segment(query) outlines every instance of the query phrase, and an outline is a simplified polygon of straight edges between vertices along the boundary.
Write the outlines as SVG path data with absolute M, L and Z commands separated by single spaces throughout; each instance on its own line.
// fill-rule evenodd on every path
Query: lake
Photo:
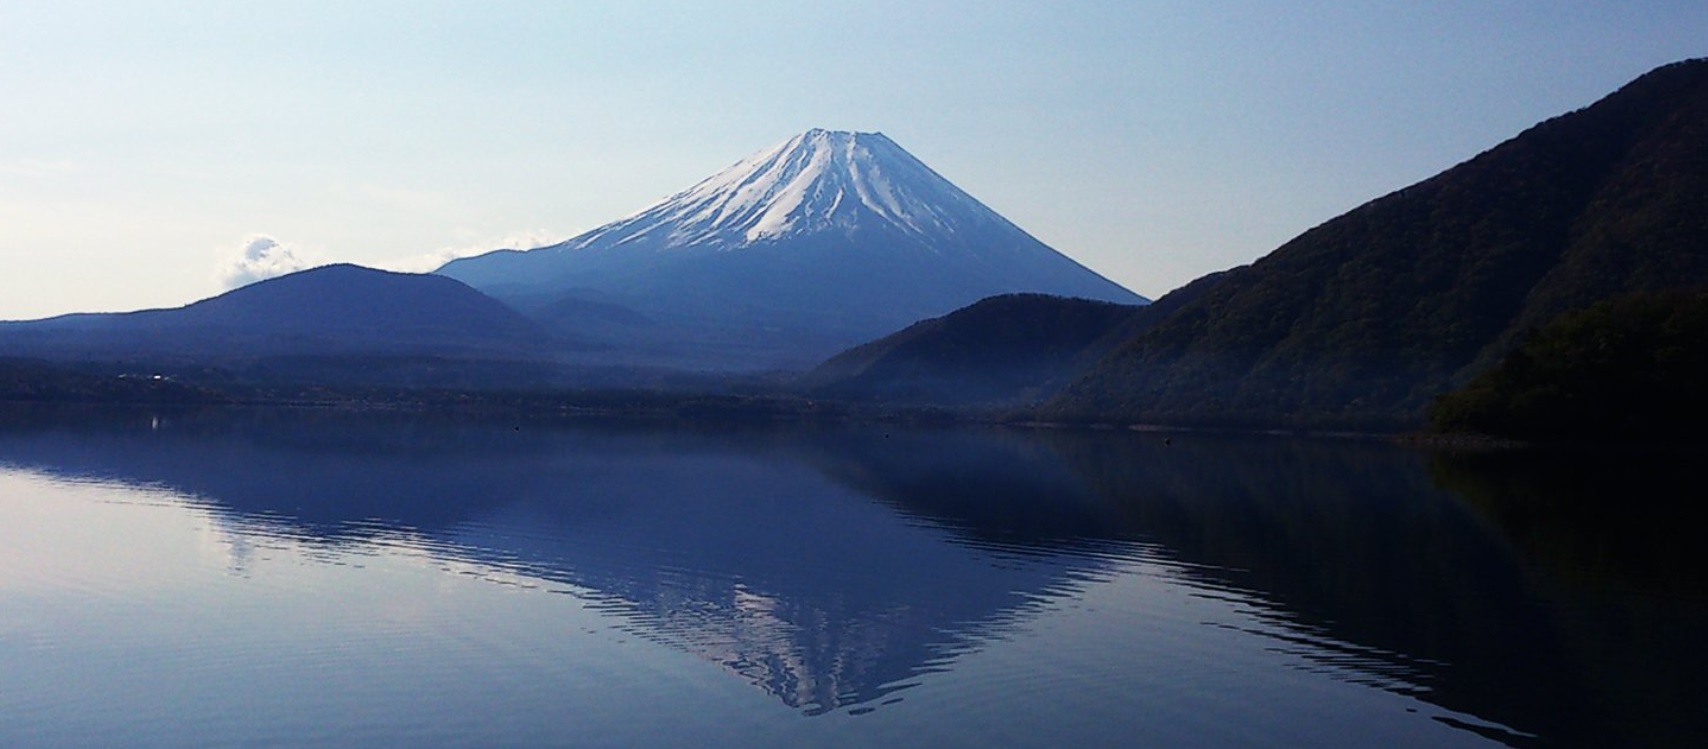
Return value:
M 0 412 L 0 747 L 436 746 L 955 747 L 1280 747 L 1699 746 L 1708 732 L 1708 611 L 1693 453 L 1642 451 L 1427 452 L 1373 441 L 1115 432 L 523 422 L 288 410 L 108 411 L 15 408 Z

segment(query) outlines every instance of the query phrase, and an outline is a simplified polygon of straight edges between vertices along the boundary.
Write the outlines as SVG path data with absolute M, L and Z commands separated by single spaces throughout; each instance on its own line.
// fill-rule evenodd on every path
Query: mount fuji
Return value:
M 469 284 L 563 334 L 606 341 L 608 362 L 715 370 L 761 369 L 810 365 L 848 347 L 1001 293 L 1032 292 L 1142 305 L 1146 300 L 1051 249 L 946 180 L 884 135 L 814 129 L 754 155 L 631 216 L 554 245 L 526 251 L 502 250 L 450 262 L 436 271 Z

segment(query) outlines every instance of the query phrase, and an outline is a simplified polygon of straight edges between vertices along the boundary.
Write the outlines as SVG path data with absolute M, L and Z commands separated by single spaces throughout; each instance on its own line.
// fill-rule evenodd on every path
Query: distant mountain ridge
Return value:
M 506 306 L 453 279 L 429 275 L 395 273 L 339 263 L 262 281 L 179 308 L 105 314 L 76 314 L 36 321 L 0 323 L 0 353 L 60 360 L 112 360 L 130 358 L 227 362 L 261 357 L 303 355 L 450 355 L 525 358 L 565 345 Z
M 504 250 L 449 262 L 437 272 L 469 283 L 557 330 L 605 337 L 618 353 L 658 364 L 706 369 L 755 369 L 809 365 L 844 348 L 1000 293 L 1037 292 L 1133 304 L 1146 301 L 1049 248 L 946 180 L 882 134 L 811 130 L 757 154 L 638 213 L 553 246 L 525 251 Z M 591 302 L 626 309 L 651 323 L 615 326 L 555 312 L 569 302 L 572 309 Z
M 1421 425 L 1424 410 L 1435 396 L 1491 366 L 1533 329 L 1564 313 L 1616 295 L 1708 285 L 1708 60 L 1692 60 L 1658 68 L 1585 109 L 1551 119 L 1444 173 L 1374 201 L 1307 232 L 1251 265 L 1227 271 L 1185 305 L 1159 300 L 1157 308 L 1175 307 L 1118 347 L 1071 385 L 1043 411 L 1048 417 L 1073 420 L 1215 424 L 1286 424 L 1388 428 Z

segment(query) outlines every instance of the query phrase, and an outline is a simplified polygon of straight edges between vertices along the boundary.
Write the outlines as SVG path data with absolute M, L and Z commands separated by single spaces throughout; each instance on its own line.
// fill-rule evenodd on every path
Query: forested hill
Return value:
M 1376 200 L 1311 230 L 1250 265 L 1232 270 L 1111 352 L 1044 408 L 1043 415 L 1064 420 L 1198 424 L 1392 428 L 1420 425 L 1431 399 L 1497 362 L 1527 333 L 1561 314 L 1615 295 L 1699 286 L 1708 281 L 1708 60 L 1693 60 L 1654 70 L 1591 106 L 1547 121 L 1444 173 Z
M 1437 430 L 1532 440 L 1579 440 L 1687 443 L 1708 443 L 1702 428 L 1708 417 L 1708 293 L 1674 293 L 1629 295 L 1601 302 L 1586 310 L 1568 313 L 1546 326 L 1505 357 L 1499 365 L 1437 401 L 1431 410 L 1432 424 Z
M 806 375 L 803 388 L 817 397 L 909 404 L 925 403 L 956 406 L 1031 403 L 1060 387 L 1068 377 L 1090 363 L 1087 359 L 1108 349 L 1098 342 L 1148 308 L 1102 301 L 1035 294 L 1012 294 L 991 297 L 941 317 L 924 320 L 898 332 L 839 354 Z

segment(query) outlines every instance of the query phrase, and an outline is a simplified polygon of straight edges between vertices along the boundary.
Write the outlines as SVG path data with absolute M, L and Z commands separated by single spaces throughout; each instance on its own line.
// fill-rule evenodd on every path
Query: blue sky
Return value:
M 1574 2 L 1012 2 L 714 3 L 620 2 L 0 2 L 0 319 L 178 305 L 223 291 L 248 247 L 303 264 L 340 261 L 422 270 L 453 254 L 557 241 L 636 211 L 754 152 L 811 127 L 882 131 L 954 182 L 1049 244 L 1136 291 L 1154 297 L 1206 273 L 1250 262 L 1313 225 L 1462 161 L 1541 120 L 1586 105 L 1660 63 L 1708 55 L 1708 2 Z

